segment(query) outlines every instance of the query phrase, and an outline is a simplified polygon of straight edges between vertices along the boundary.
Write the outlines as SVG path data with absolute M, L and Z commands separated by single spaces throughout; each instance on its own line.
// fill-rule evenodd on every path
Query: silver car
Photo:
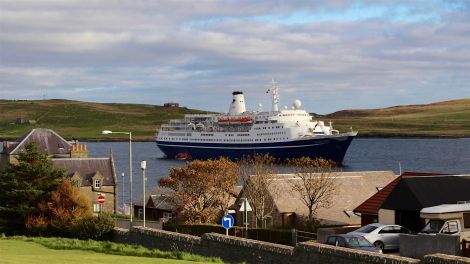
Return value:
M 385 225 L 377 223 L 373 223 L 362 227 L 354 231 L 347 233 L 348 234 L 356 235 L 360 235 L 367 239 L 371 243 L 378 248 L 382 250 L 394 250 L 399 249 L 399 234 L 407 234 L 411 231 L 399 225 Z

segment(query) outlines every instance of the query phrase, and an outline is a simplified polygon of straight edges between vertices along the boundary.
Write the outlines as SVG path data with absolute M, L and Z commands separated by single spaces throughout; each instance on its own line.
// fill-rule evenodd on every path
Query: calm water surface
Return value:
M 450 139 L 423 139 L 376 138 L 372 139 L 355 139 L 352 143 L 345 158 L 343 171 L 384 170 L 392 170 L 399 174 L 399 162 L 403 171 L 421 171 L 459 174 L 464 173 L 470 173 L 470 138 Z M 136 142 L 132 144 L 133 150 L 133 195 L 135 199 L 142 195 L 142 172 L 140 168 L 140 160 L 147 160 L 147 166 L 146 175 L 148 179 L 148 189 L 156 185 L 158 179 L 167 175 L 170 168 L 184 165 L 184 161 L 163 159 L 163 154 L 153 142 Z M 107 156 L 111 150 L 114 156 L 119 184 L 119 192 L 122 193 L 121 176 L 124 172 L 124 197 L 125 201 L 129 201 L 129 145 L 125 142 L 87 142 L 90 157 L 100 157 Z
M 460 174 L 465 173 L 470 173 L 470 138 L 451 139 L 393 138 L 375 138 L 371 139 L 355 139 L 348 150 L 344 163 L 343 171 L 384 170 L 393 170 L 397 175 L 399 171 L 399 163 L 403 171 L 418 171 L 448 173 Z M 147 166 L 146 175 L 148 179 L 147 189 L 154 187 L 159 179 L 167 175 L 170 168 L 185 165 L 184 161 L 164 159 L 163 155 L 154 142 L 133 142 L 133 195 L 134 199 L 142 196 L 142 172 L 140 168 L 140 160 L 147 160 Z M 118 179 L 119 191 L 122 195 L 122 182 L 124 182 L 124 199 L 128 204 L 129 198 L 129 146 L 127 142 L 85 142 L 89 148 L 89 157 L 106 157 L 112 151 L 115 160 L 116 172 Z M 288 169 L 282 166 L 282 172 Z M 124 173 L 124 180 L 122 181 L 122 173 Z M 123 201 L 119 198 L 119 205 Z

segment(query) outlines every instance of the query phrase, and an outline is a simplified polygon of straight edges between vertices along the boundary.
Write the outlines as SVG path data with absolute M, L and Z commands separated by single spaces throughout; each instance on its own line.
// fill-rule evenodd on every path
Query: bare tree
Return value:
M 182 213 L 187 223 L 213 223 L 217 218 L 226 208 L 232 191 L 238 180 L 238 175 L 237 164 L 225 158 L 204 161 L 198 160 L 193 161 L 180 168 L 171 168 L 169 176 L 162 178 L 159 182 L 160 186 L 169 188 L 175 191 L 175 198 L 183 204 L 183 209 Z
M 276 163 L 276 159 L 271 156 L 256 154 L 255 156 L 246 158 L 239 162 L 240 173 L 244 183 L 243 194 L 248 200 L 252 207 L 253 211 L 258 223 L 261 223 L 261 227 L 266 228 L 266 218 L 271 215 L 275 207 L 274 200 L 278 195 L 279 192 L 274 183 L 274 177 L 277 172 Z
M 293 191 L 297 192 L 300 196 L 302 202 L 308 209 L 308 223 L 311 224 L 314 222 L 317 209 L 330 207 L 332 203 L 332 197 L 337 188 L 336 181 L 338 171 L 334 162 L 323 159 L 312 159 L 303 157 L 301 158 L 293 159 L 288 162 L 294 171 L 295 177 L 289 181 Z

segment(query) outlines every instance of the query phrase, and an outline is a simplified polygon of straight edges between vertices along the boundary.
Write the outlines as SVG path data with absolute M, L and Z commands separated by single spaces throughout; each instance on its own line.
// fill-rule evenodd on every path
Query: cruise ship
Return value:
M 300 157 L 323 158 L 342 163 L 347 150 L 357 132 L 351 130 L 351 132 L 341 133 L 333 128 L 331 122 L 327 125 L 323 121 L 319 121 L 302 109 L 300 100 L 295 100 L 291 108 L 285 106 L 280 111 L 279 106 L 279 89 L 277 83 L 273 80 L 270 89 L 266 92 L 272 94 L 272 110 L 268 112 L 260 109 L 256 111 L 246 111 L 244 93 L 238 90 L 232 93 L 233 97 L 228 114 L 191 114 L 185 115 L 184 119 L 172 120 L 167 124 L 162 125 L 157 132 L 156 141 L 157 145 L 167 158 L 186 159 L 204 159 L 217 158 L 222 156 L 233 159 L 237 159 L 258 154 L 268 154 L 281 160 Z

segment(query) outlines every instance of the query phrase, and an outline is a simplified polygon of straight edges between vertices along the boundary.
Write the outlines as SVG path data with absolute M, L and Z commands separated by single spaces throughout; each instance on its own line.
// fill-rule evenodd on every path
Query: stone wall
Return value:
M 130 220 L 128 219 L 114 219 L 115 227 L 121 228 L 124 229 L 129 229 L 131 225 Z M 146 227 L 152 228 L 155 229 L 163 229 L 163 222 L 161 221 L 148 221 L 147 219 L 146 223 Z M 133 226 L 143 226 L 143 220 L 135 220 L 134 218 L 132 225 Z
M 422 258 L 426 255 L 430 254 L 439 253 L 461 256 L 462 254 L 460 243 L 460 236 L 447 235 L 443 234 L 436 234 L 432 235 L 428 234 L 421 234 L 415 235 L 401 234 L 399 239 L 400 249 L 400 254 L 401 256 L 417 258 Z
M 260 263 L 293 263 L 297 264 L 310 263 L 359 263 L 363 264 L 370 263 L 378 263 L 409 264 L 413 263 L 446 264 L 456 264 L 469 263 L 451 257 L 445 258 L 440 255 L 427 256 L 422 260 L 390 255 L 360 251 L 316 243 L 308 242 L 300 243 L 295 247 L 288 246 L 212 233 L 206 234 L 200 237 L 166 231 L 140 227 L 133 227 L 129 230 L 116 228 L 114 240 L 116 242 L 141 245 L 148 248 L 157 248 L 164 251 L 184 251 L 200 255 L 207 256 L 219 257 L 226 261 L 233 262 Z
M 432 254 L 434 255 L 430 255 L 424 256 L 422 263 L 429 264 L 466 264 L 470 263 L 470 258 L 466 258 L 457 256 L 453 256 L 442 254 Z

